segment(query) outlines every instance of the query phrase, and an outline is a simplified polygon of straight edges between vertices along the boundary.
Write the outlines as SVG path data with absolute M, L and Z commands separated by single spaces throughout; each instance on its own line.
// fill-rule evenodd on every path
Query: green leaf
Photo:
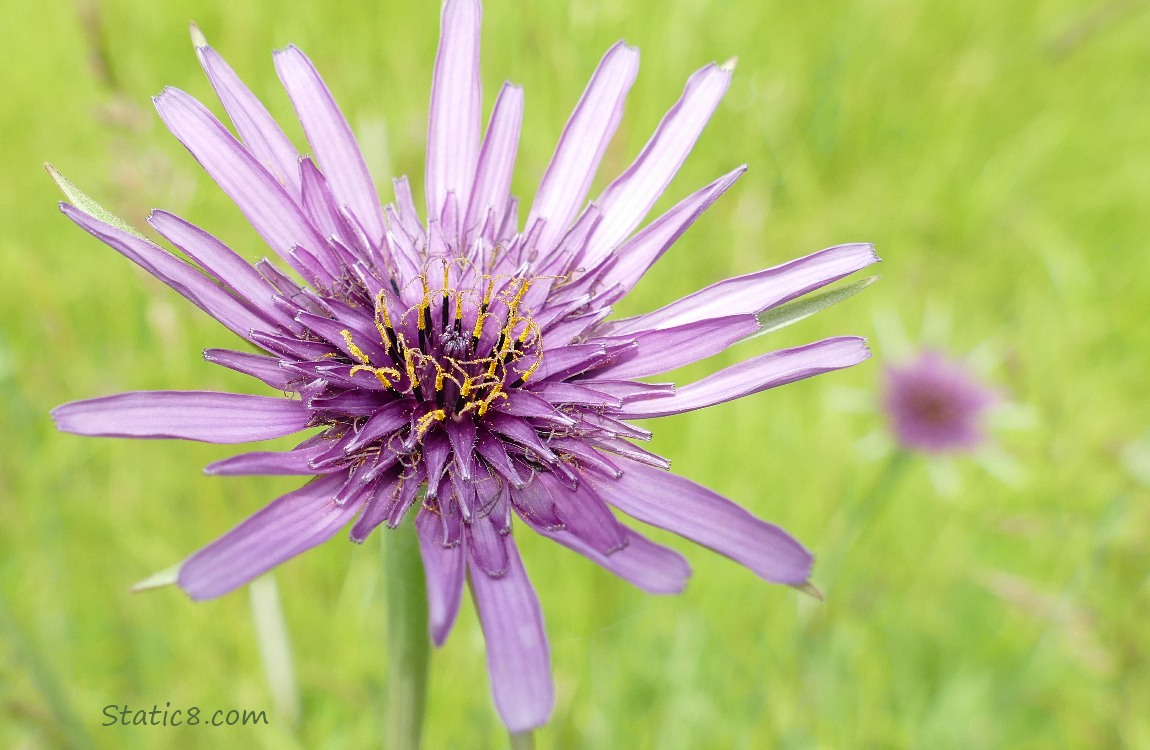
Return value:
M 879 276 L 872 276 L 855 282 L 831 288 L 787 302 L 780 306 L 763 311 L 758 317 L 761 329 L 749 335 L 744 340 L 756 337 L 785 327 L 810 316 L 834 304 L 851 297 L 877 280 Z
M 120 230 L 147 241 L 147 238 L 130 225 L 107 210 L 81 191 L 50 164 L 44 164 L 47 171 L 62 191 L 69 202 L 83 212 Z

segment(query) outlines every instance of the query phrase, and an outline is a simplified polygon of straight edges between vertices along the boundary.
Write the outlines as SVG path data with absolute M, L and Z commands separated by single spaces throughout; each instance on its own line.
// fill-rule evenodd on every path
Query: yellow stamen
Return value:
M 446 420 L 446 412 L 442 409 L 437 409 L 421 417 L 417 424 L 417 433 L 421 439 L 427 431 L 436 422 L 442 421 Z

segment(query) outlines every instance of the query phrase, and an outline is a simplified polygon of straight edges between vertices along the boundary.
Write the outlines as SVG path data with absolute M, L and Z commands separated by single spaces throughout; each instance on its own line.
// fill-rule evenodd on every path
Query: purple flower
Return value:
M 482 138 L 478 60 L 481 7 L 476 0 L 447 1 L 432 87 L 425 181 L 427 220 L 421 222 L 406 178 L 394 180 L 395 202 L 383 207 L 350 128 L 309 59 L 294 46 L 276 53 L 274 62 L 314 153 L 301 157 L 262 105 L 212 48 L 198 46 L 200 60 L 241 140 L 237 140 L 205 107 L 183 91 L 168 88 L 154 100 L 160 117 L 240 209 L 279 258 L 304 284 L 269 259 L 251 266 L 214 236 L 163 210 L 151 213 L 149 224 L 193 261 L 186 262 L 131 231 L 79 193 L 61 209 L 73 221 L 159 278 L 253 346 L 255 351 L 207 350 L 204 357 L 298 398 L 205 392 L 134 392 L 66 404 L 52 414 L 60 429 L 86 435 L 240 443 L 314 431 L 290 452 L 245 452 L 207 466 L 208 473 L 315 476 L 183 562 L 176 581 L 194 600 L 220 596 L 350 526 L 353 542 L 414 514 L 426 573 L 432 640 L 442 645 L 453 625 L 468 578 L 485 634 L 493 695 L 503 720 L 513 732 L 545 724 L 554 703 L 549 651 L 540 608 L 513 541 L 513 518 L 653 594 L 679 592 L 690 574 L 686 560 L 618 522 L 610 507 L 732 557 L 767 581 L 802 586 L 811 572 L 812 556 L 789 535 L 705 488 L 667 472 L 670 463 L 633 443 L 652 434 L 629 421 L 682 413 L 858 363 L 870 355 L 862 338 L 842 337 L 760 355 L 681 387 L 642 380 L 720 352 L 760 329 L 759 314 L 876 262 L 870 244 L 840 245 L 783 265 L 717 283 L 649 314 L 610 321 L 611 308 L 745 168 L 735 168 L 638 229 L 686 157 L 728 86 L 731 70 L 711 63 L 697 72 L 632 165 L 589 204 L 586 196 L 638 70 L 638 52 L 620 42 L 607 51 L 566 126 L 524 221 L 509 190 L 524 103 L 521 88 L 504 84 Z
M 973 450 L 984 440 L 982 413 L 997 400 L 995 392 L 980 383 L 962 366 L 933 351 L 927 351 L 906 365 L 887 367 L 883 404 L 892 429 L 899 442 L 908 449 L 936 453 Z

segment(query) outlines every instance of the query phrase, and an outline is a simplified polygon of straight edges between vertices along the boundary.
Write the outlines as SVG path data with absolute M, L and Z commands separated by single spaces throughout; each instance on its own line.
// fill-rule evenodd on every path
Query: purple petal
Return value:
M 446 0 L 442 12 L 440 41 L 435 64 L 432 87 L 427 148 L 426 181 L 427 214 L 429 219 L 440 217 L 448 193 L 466 196 L 474 181 L 481 126 L 481 86 L 479 74 L 479 55 L 481 7 L 477 0 Z
M 283 452 L 265 451 L 244 453 L 211 463 L 204 468 L 204 473 L 211 475 L 235 476 L 248 475 L 313 475 L 326 472 L 314 468 L 310 462 L 322 456 L 328 450 L 325 444 L 318 444 Z
M 198 264 L 278 323 L 292 330 L 298 329 L 288 316 L 276 309 L 272 303 L 272 298 L 276 291 L 258 271 L 255 267 L 209 233 L 168 212 L 156 210 L 148 218 L 148 222 L 163 236 Z
M 166 284 L 239 336 L 250 340 L 252 328 L 271 328 L 268 320 L 250 306 L 239 300 L 187 264 L 146 240 L 113 227 L 68 204 L 60 203 L 62 212 L 82 228 L 104 243 L 116 250 Z
M 445 428 L 453 450 L 456 470 L 461 478 L 467 480 L 471 478 L 472 470 L 473 454 L 476 442 L 477 430 L 474 420 L 468 418 L 457 421 L 449 419 L 446 423 Z
M 256 378 L 276 389 L 285 391 L 290 390 L 290 383 L 296 376 L 280 366 L 280 359 L 276 357 L 248 352 L 243 352 L 221 349 L 209 349 L 202 352 L 206 361 L 213 363 Z
M 415 522 L 419 537 L 420 550 L 424 565 L 429 611 L 429 630 L 433 642 L 437 647 L 442 646 L 449 634 L 457 616 L 461 601 L 466 568 L 466 552 L 463 544 L 452 547 L 444 547 L 441 522 L 436 514 L 423 509 L 417 516 Z
M 580 554 L 646 592 L 654 594 L 677 594 L 683 590 L 692 571 L 686 560 L 676 551 L 653 542 L 633 530 L 627 529 L 627 546 L 606 556 L 566 530 L 551 530 L 535 525 L 530 519 L 525 519 L 539 533 Z
M 508 537 L 501 535 L 496 528 L 491 517 L 485 514 L 475 516 L 471 524 L 465 525 L 468 553 L 473 565 L 479 568 L 483 576 L 498 578 L 508 573 L 509 547 L 513 546 Z M 479 503 L 488 499 L 479 497 Z
M 609 555 L 625 548 L 627 541 L 627 530 L 617 520 L 604 501 L 587 481 L 581 481 L 575 489 L 564 483 L 551 471 L 537 474 L 535 481 L 542 482 L 554 501 L 557 515 L 564 523 L 568 531 L 602 554 Z
M 348 206 L 361 223 L 370 240 L 378 244 L 384 236 L 384 220 L 382 207 L 375 186 L 351 129 L 321 77 L 305 54 L 293 45 L 274 54 L 276 70 L 291 100 L 312 148 L 322 167 L 337 202 Z
M 757 317 L 751 313 L 700 321 L 665 329 L 644 331 L 627 335 L 638 342 L 638 346 L 622 355 L 619 359 L 596 372 L 606 377 L 625 379 L 656 375 L 716 354 L 759 329 Z
M 696 382 L 677 388 L 673 395 L 625 404 L 617 414 L 623 418 L 646 418 L 676 414 L 733 400 L 784 384 L 857 364 L 871 356 L 864 339 L 856 337 L 837 337 L 794 348 L 767 353 L 727 368 Z
M 760 520 L 729 500 L 708 489 L 676 475 L 640 464 L 625 461 L 625 473 L 620 479 L 596 481 L 600 491 L 616 508 L 641 521 L 671 531 L 739 562 L 767 581 L 798 586 L 808 580 L 813 560 L 809 552 L 782 529 Z
M 696 221 L 709 206 L 740 178 L 746 170 L 746 166 L 741 166 L 684 199 L 618 248 L 613 266 L 601 277 L 601 283 L 605 286 L 617 284 L 625 290 L 630 290 L 671 245 Z
M 88 436 L 185 439 L 214 443 L 238 443 L 278 438 L 307 428 L 310 414 L 302 402 L 283 398 L 227 393 L 192 391 L 147 391 L 125 393 L 64 404 L 53 410 L 52 415 L 59 430 Z
M 554 687 L 551 676 L 550 653 L 541 610 L 534 590 L 524 570 L 515 543 L 508 539 L 508 571 L 503 577 L 493 578 L 484 573 L 469 559 L 470 580 L 486 643 L 488 668 L 494 700 L 503 721 L 511 733 L 524 732 L 542 726 L 548 721 L 554 706 Z
M 280 183 L 227 131 L 204 106 L 183 91 L 169 88 L 153 100 L 165 124 L 237 205 L 246 218 L 274 251 L 287 261 L 306 278 L 312 278 L 320 270 L 303 267 L 293 256 L 292 250 L 297 246 L 319 249 L 324 241 Z
M 177 584 L 193 599 L 201 600 L 212 598 L 229 592 L 288 559 L 327 540 L 342 528 L 358 511 L 356 504 L 336 505 L 332 498 L 346 480 L 346 473 L 323 477 L 277 499 L 216 541 L 192 555 L 181 567 Z
M 701 133 L 728 87 L 731 75 L 731 70 L 711 64 L 703 68 L 690 78 L 680 99 L 666 114 L 650 140 L 630 167 L 606 189 L 595 202 L 603 209 L 603 219 L 592 233 L 584 260 L 589 268 L 601 260 L 636 228 L 673 178 Z
M 838 280 L 878 261 L 873 245 L 857 243 L 832 247 L 776 267 L 719 282 L 649 314 L 617 321 L 609 328 L 612 334 L 652 328 L 662 328 L 712 317 L 742 313 L 759 313 Z
M 301 203 L 314 225 L 325 237 L 340 236 L 344 235 L 341 216 L 327 180 L 309 157 L 304 157 L 299 160 L 299 169 L 301 181 Z
M 199 46 L 196 51 L 205 72 L 218 97 L 245 145 L 262 165 L 295 197 L 299 197 L 300 189 L 297 168 L 298 152 L 260 101 L 241 81 L 230 66 L 211 47 Z
M 370 495 L 363 504 L 363 511 L 353 526 L 350 533 L 350 540 L 358 544 L 362 543 L 374 529 L 378 527 L 386 518 L 389 510 L 393 507 L 399 498 L 402 488 L 400 484 L 401 476 L 399 472 L 394 472 L 379 479 L 370 486 L 363 488 L 365 496 Z
M 543 252 L 549 251 L 563 234 L 583 204 L 602 157 L 622 117 L 625 98 L 638 73 L 639 51 L 619 41 L 605 54 L 566 125 L 557 145 L 555 152 L 538 188 L 526 226 L 531 227 L 538 219 L 547 220 L 536 245 Z
M 506 212 L 510 194 L 511 179 L 517 151 L 523 110 L 523 90 L 519 87 L 505 82 L 496 101 L 479 156 L 464 225 L 472 238 L 489 210 L 496 218 L 502 218 Z

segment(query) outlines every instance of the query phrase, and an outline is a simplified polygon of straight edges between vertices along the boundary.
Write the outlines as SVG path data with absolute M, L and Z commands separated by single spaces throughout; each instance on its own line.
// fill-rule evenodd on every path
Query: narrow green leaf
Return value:
M 148 239 L 130 225 L 107 210 L 81 191 L 50 164 L 45 164 L 45 168 L 64 194 L 70 203 L 85 213 L 116 228 L 142 239 Z
M 852 296 L 876 281 L 879 277 L 873 276 L 847 284 L 830 288 L 783 304 L 777 307 L 766 310 L 759 314 L 758 319 L 761 329 L 747 336 L 744 340 L 756 337 L 780 329 L 812 315 Z

